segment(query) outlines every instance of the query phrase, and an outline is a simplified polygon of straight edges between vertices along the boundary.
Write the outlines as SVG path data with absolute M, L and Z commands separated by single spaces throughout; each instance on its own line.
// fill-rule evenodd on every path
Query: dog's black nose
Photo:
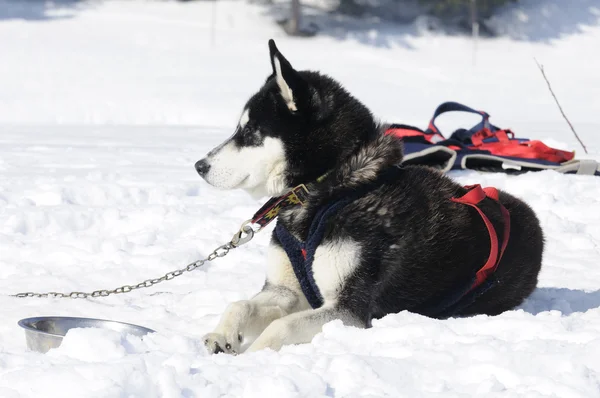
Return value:
M 196 162 L 195 167 L 196 170 L 200 176 L 204 176 L 209 171 L 210 167 L 210 166 L 206 160 L 204 159 L 203 159 Z

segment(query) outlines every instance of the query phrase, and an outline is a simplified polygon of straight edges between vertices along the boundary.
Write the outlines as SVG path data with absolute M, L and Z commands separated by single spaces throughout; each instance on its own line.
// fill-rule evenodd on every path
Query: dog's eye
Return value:
M 259 131 L 255 129 L 247 129 L 249 130 L 244 129 L 244 130 L 241 137 L 243 144 L 243 145 L 250 146 L 255 146 L 260 144 L 261 140 L 261 136 Z
M 262 143 L 262 135 L 260 130 L 258 126 L 250 121 L 244 127 L 239 129 L 234 136 L 234 140 L 236 144 L 241 147 L 257 146 Z

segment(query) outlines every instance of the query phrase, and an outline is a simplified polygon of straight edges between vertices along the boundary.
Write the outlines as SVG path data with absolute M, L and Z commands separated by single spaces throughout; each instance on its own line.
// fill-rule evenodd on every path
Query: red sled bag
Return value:
M 552 148 L 540 141 L 523 138 L 516 138 L 514 133 L 508 129 L 501 129 L 489 123 L 489 114 L 483 111 L 479 111 L 455 102 L 445 102 L 437 108 L 425 132 L 413 126 L 394 124 L 388 127 L 385 134 L 394 136 L 403 140 L 405 151 L 404 163 L 425 165 L 435 167 L 444 171 L 466 169 L 495 172 L 518 173 L 551 169 L 562 173 L 571 174 L 600 175 L 600 165 L 594 160 L 575 160 L 574 152 Z M 449 138 L 445 138 L 435 124 L 435 119 L 443 113 L 457 111 L 481 115 L 482 121 L 470 129 L 458 129 Z

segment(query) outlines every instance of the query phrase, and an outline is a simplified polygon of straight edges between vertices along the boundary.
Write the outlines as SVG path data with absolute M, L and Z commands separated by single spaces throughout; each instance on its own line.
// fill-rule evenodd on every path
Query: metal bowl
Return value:
M 99 319 L 71 317 L 34 317 L 20 320 L 18 323 L 25 331 L 27 347 L 32 350 L 44 353 L 53 348 L 57 348 L 61 345 L 63 338 L 70 329 L 79 328 L 98 328 L 107 329 L 119 332 L 123 334 L 130 334 L 141 337 L 149 333 L 154 333 L 155 331 L 144 327 L 126 323 Z

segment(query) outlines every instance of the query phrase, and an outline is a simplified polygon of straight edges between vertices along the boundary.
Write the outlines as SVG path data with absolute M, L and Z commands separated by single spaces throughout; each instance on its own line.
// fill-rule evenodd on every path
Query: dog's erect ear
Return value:
M 272 77 L 274 77 L 281 93 L 281 95 L 290 111 L 294 112 L 298 110 L 298 100 L 299 96 L 305 93 L 307 88 L 307 84 L 297 71 L 293 69 L 293 68 L 287 59 L 279 52 L 273 39 L 269 39 L 270 58 L 273 71 Z

